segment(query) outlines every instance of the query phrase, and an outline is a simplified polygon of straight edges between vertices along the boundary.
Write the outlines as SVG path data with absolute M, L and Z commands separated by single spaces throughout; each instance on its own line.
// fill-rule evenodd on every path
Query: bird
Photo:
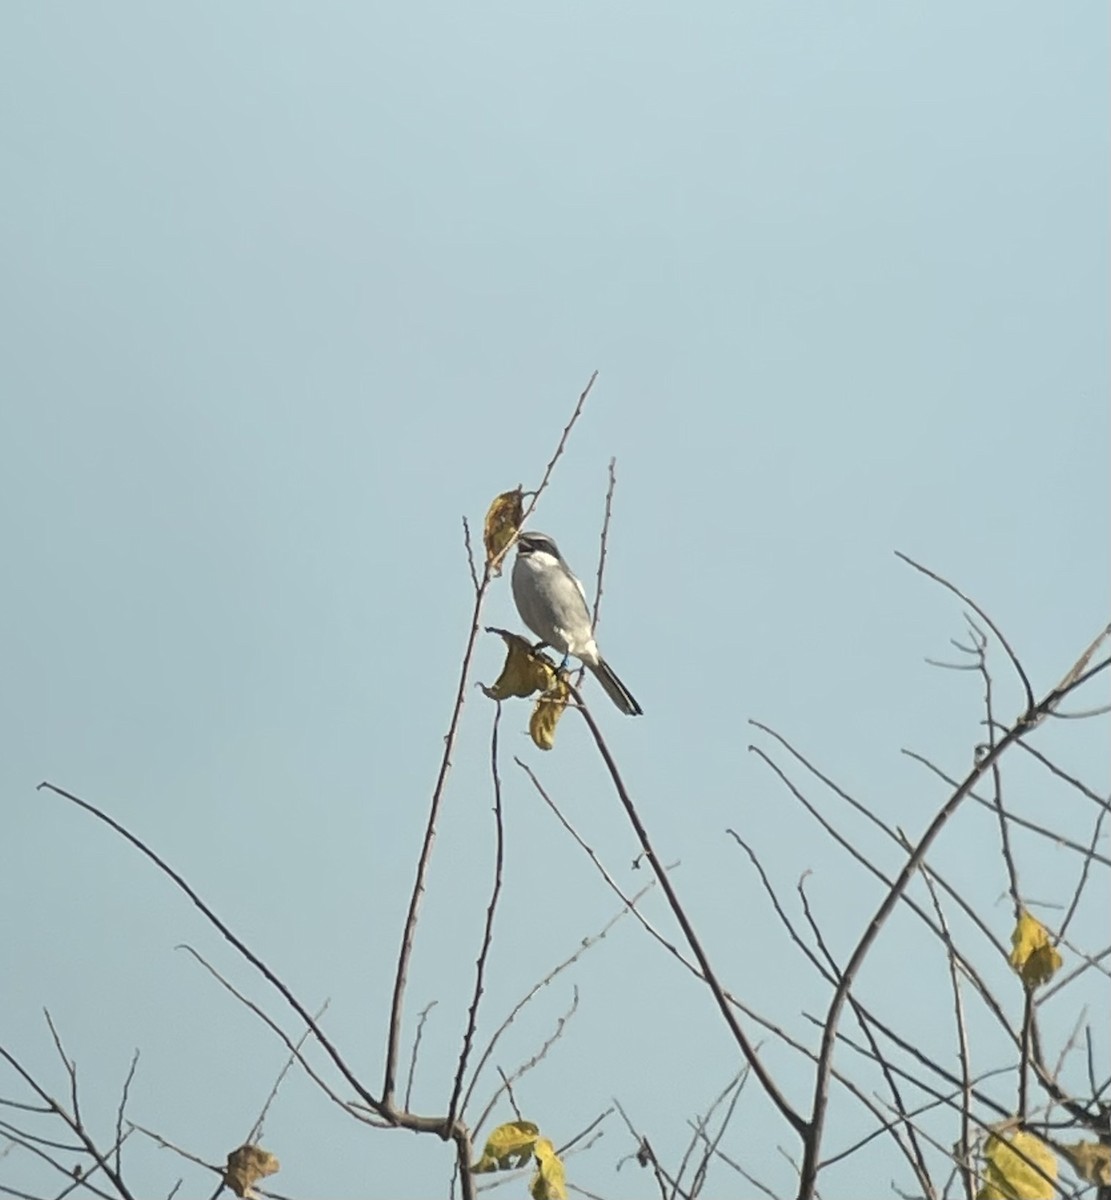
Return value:
M 537 532 L 523 532 L 518 535 L 517 554 L 512 571 L 511 585 L 516 607 L 525 625 L 546 645 L 563 654 L 565 663 L 569 655 L 576 657 L 591 671 L 615 705 L 626 715 L 643 715 L 640 705 L 601 656 L 594 637 L 592 623 L 583 586 L 570 569 L 550 536 Z

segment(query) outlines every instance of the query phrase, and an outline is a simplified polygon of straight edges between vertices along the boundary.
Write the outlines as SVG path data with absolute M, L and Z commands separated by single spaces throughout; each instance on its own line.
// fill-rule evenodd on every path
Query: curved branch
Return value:
M 962 592 L 948 580 L 899 551 L 895 551 L 896 556 L 913 568 L 944 587 L 972 608 L 990 628 L 1003 647 L 1022 683 L 1026 699 L 1026 715 L 1031 716 L 1035 708 L 1035 696 L 1028 677 L 1017 656 L 1005 637 L 987 613 L 973 600 Z
M 705 951 L 673 887 L 665 867 L 653 848 L 640 816 L 625 786 L 617 765 L 601 732 L 577 690 L 569 684 L 569 688 L 602 756 L 616 791 L 645 854 L 706 980 L 721 1013 L 743 1054 L 772 1102 L 789 1124 L 801 1135 L 806 1135 L 808 1123 L 788 1102 L 762 1062 L 753 1045 L 743 1031 Z

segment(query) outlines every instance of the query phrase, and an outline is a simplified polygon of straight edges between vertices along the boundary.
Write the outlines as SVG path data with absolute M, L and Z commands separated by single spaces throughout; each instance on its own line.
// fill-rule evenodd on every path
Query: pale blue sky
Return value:
M 922 665 L 962 631 L 960 606 L 893 558 L 899 548 L 948 575 L 988 607 L 1046 690 L 1108 617 L 1108 12 L 1096 3 L 862 4 L 297 4 L 243 0 L 233 5 L 9 4 L 0 13 L 0 265 L 0 531 L 5 549 L 3 840 L 3 1039 L 62 1089 L 39 1011 L 51 1006 L 108 1136 L 131 1048 L 143 1048 L 132 1116 L 213 1160 L 247 1133 L 283 1058 L 279 1044 L 173 946 L 190 941 L 260 999 L 271 999 L 177 893 L 108 832 L 33 787 L 44 777 L 105 806 L 171 860 L 313 1007 L 331 996 L 328 1029 L 377 1088 L 399 932 L 470 611 L 460 515 L 477 523 L 495 492 L 536 480 L 589 373 L 600 379 L 536 521 L 592 579 L 608 459 L 619 475 L 600 642 L 647 714 L 632 722 L 599 705 L 607 735 L 729 987 L 804 1037 L 826 993 L 785 942 L 726 826 L 746 831 L 789 900 L 803 870 L 834 950 L 846 954 L 879 896 L 747 752 L 750 716 L 774 725 L 890 821 L 919 832 L 945 792 L 898 751 L 911 745 L 959 775 L 980 735 L 978 684 Z M 669 1160 L 737 1060 L 708 999 L 630 922 L 548 990 L 505 1043 L 505 1069 L 533 1054 L 578 985 L 581 1005 L 561 1044 L 518 1091 L 527 1114 L 563 1141 L 618 1096 Z M 522 703 L 504 712 L 508 869 L 482 1030 L 617 907 L 510 759 L 531 761 L 591 845 L 631 889 L 634 844 L 583 731 L 569 720 L 554 754 L 532 750 Z M 489 702 L 469 696 L 409 990 L 409 1018 L 435 998 L 417 1091 L 421 1112 L 443 1111 L 491 875 Z M 275 1190 L 295 1196 L 442 1195 L 447 1148 L 347 1123 L 294 1077 L 271 1112 L 267 1141 L 284 1162 Z M 953 1062 L 944 957 L 907 920 L 894 924 L 862 979 L 865 999 Z M 1010 921 L 992 821 L 969 810 L 938 846 L 939 860 L 1006 939 Z M 789 1134 L 749 1090 L 729 1150 L 776 1190 L 790 1191 Z M 616 1122 L 570 1177 L 615 1200 L 650 1191 Z M 1012 798 L 1085 840 L 1092 810 L 1016 763 Z M 1027 838 L 1020 865 L 1032 899 L 1068 897 L 1077 861 Z M 1076 724 L 1045 737 L 1091 785 L 1107 790 L 1105 731 Z M 899 1173 L 889 1148 L 829 1176 L 827 1200 Z M 145 1193 L 168 1191 L 177 1162 L 136 1148 L 133 1167 Z M 769 1056 L 795 1102 L 809 1100 L 808 1072 L 778 1049 Z M 517 624 L 504 585 L 487 608 L 489 624 Z M 500 643 L 480 645 L 477 678 L 496 675 Z M 1047 1027 L 1062 1039 L 1080 1008 L 1079 992 Z M 1016 714 L 1020 698 L 999 663 L 1001 713 Z M 982 1067 L 1003 1053 L 987 1026 L 975 1042 Z M 1097 904 L 1083 929 L 1090 949 L 1107 940 Z M 842 1104 L 831 1151 L 859 1117 Z M 748 1194 L 726 1174 L 714 1194 Z

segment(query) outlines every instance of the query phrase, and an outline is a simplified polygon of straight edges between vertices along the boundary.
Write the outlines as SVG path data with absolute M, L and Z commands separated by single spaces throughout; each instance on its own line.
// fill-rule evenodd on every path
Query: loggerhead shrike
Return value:
M 573 654 L 589 669 L 618 708 L 627 715 L 642 715 L 642 709 L 601 656 L 593 636 L 592 623 L 583 587 L 564 561 L 554 541 L 542 532 L 522 532 L 518 537 L 516 557 L 511 578 L 512 590 L 517 609 L 524 623 L 541 641 L 566 657 Z

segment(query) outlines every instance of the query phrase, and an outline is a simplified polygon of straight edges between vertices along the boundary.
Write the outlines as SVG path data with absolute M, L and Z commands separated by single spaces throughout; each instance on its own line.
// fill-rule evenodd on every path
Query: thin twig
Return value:
M 298 1040 L 278 1075 L 244 1144 L 258 1144 L 262 1139 L 265 1120 L 271 1106 L 276 1098 L 281 1085 L 294 1063 L 302 1061 L 301 1052 L 302 1047 L 311 1034 L 310 1030 L 306 1029 Z M 330 1004 L 327 998 L 314 1015 L 314 1020 L 319 1023 Z
M 555 1029 L 532 1057 L 520 1065 L 509 1075 L 508 1080 L 503 1086 L 496 1089 L 474 1126 L 476 1131 L 483 1128 L 503 1090 L 509 1085 L 509 1081 L 515 1082 L 537 1066 L 544 1060 L 550 1050 L 562 1036 L 567 1024 L 577 1012 L 579 1003 L 578 987 L 574 987 L 571 1005 L 557 1020 Z
M 419 1051 L 425 1025 L 431 1009 L 436 1006 L 438 1000 L 432 1000 L 419 1014 L 412 1047 L 406 1087 L 404 1106 L 406 1110 L 411 1110 L 411 1097 Z
M 504 1089 L 507 1095 L 517 1121 L 521 1121 L 523 1119 L 521 1111 L 518 1105 L 513 1091 L 511 1079 L 507 1076 L 504 1070 L 499 1065 L 496 1069 L 498 1074 L 502 1081 Z
M 31 1089 L 66 1125 L 79 1140 L 89 1155 L 109 1179 L 122 1200 L 134 1200 L 120 1173 L 116 1171 L 108 1156 L 99 1149 L 87 1131 L 78 1112 L 69 1112 L 43 1089 L 35 1079 L 7 1049 L 0 1045 L 0 1056 L 9 1064 Z M 47 1015 L 52 1035 L 76 1089 L 76 1069 L 65 1054 L 55 1028 Z
M 732 1120 L 751 1069 L 746 1065 L 738 1078 L 731 1098 L 716 1135 L 712 1140 L 706 1138 L 704 1127 L 700 1132 L 706 1143 L 706 1149 L 695 1173 L 691 1188 L 692 1197 L 699 1196 L 709 1172 L 709 1165 L 717 1150 Z
M 603 593 L 603 583 L 607 552 L 609 531 L 612 513 L 612 505 L 616 484 L 616 477 L 615 473 L 616 459 L 611 457 L 608 467 L 608 485 L 605 500 L 604 516 L 601 530 L 599 556 L 596 578 L 595 594 L 592 615 L 592 627 L 596 632 L 600 619 L 600 606 Z
M 898 1114 L 906 1139 L 905 1147 L 901 1137 L 896 1137 L 894 1128 L 891 1134 L 902 1148 L 927 1200 L 936 1200 L 936 1193 L 914 1125 L 910 1119 L 897 1082 L 886 1058 L 881 1054 L 870 1025 L 867 1010 L 850 992 L 847 998 L 861 1030 L 871 1046 L 892 1097 L 892 1108 Z M 804 914 L 812 934 L 828 965 L 828 974 L 832 982 L 840 982 L 841 972 L 812 912 L 805 886 L 807 875 L 803 874 L 797 886 Z
M 464 540 L 470 575 L 475 593 L 479 593 L 480 585 L 478 576 L 469 523 L 464 514 L 462 521 L 464 532 Z
M 1058 941 L 1063 940 L 1070 924 L 1078 908 L 1089 874 L 1090 867 L 1095 855 L 1095 849 L 1101 836 L 1103 822 L 1109 811 L 1108 807 L 1103 807 L 1097 814 L 1089 847 L 1089 855 L 1084 858 L 1078 882 L 1071 899 L 1058 933 Z
M 1011 845 L 1007 816 L 1002 797 L 1002 776 L 998 759 L 991 766 L 992 790 L 992 802 L 997 818 L 1000 837 L 1000 848 L 1006 869 L 1014 917 L 1017 922 L 1022 906 L 1020 898 L 1017 869 Z M 966 613 L 965 617 L 975 640 L 976 668 L 982 679 L 984 690 L 985 725 L 988 731 L 988 749 L 993 748 L 996 738 L 996 727 L 993 708 L 993 680 L 987 666 L 986 653 L 988 641 L 987 636 Z
M 749 749 L 768 765 L 784 784 L 790 793 L 846 852 L 889 890 L 893 885 L 893 880 L 876 866 L 860 849 L 823 815 L 777 764 L 759 747 L 750 744 Z M 962 908 L 993 945 L 1002 959 L 1007 960 L 1008 953 L 993 935 L 980 916 L 960 893 L 929 868 L 923 866 Z M 939 940 L 944 940 L 935 922 L 914 897 L 904 892 L 900 899 Z M 959 961 L 975 983 L 977 975 L 970 961 L 962 956 Z
M 495 707 L 491 736 L 490 761 L 494 800 L 495 834 L 495 868 L 491 895 L 486 914 L 481 947 L 476 964 L 475 983 L 462 1048 L 460 1053 L 448 1111 L 448 1121 L 454 1121 L 457 1114 L 462 1115 L 458 1106 L 463 1086 L 463 1081 L 477 1025 L 479 1005 L 483 991 L 486 964 L 492 941 L 494 921 L 502 886 L 504 858 L 504 830 L 501 783 L 498 765 L 499 727 L 503 707 L 499 702 Z
M 548 486 L 554 469 L 565 450 L 569 436 L 582 413 L 586 401 L 598 376 L 598 371 L 595 369 L 581 394 L 569 420 L 565 426 L 555 450 L 546 467 L 540 483 L 524 511 L 523 521 L 527 520 L 535 508 L 539 498 Z
M 692 1121 L 688 1120 L 687 1124 L 693 1131 L 675 1174 L 675 1189 L 679 1188 L 692 1157 L 699 1144 L 699 1132 L 704 1130 L 706 1125 L 718 1108 L 728 1097 L 736 1083 L 738 1076 L 734 1076 L 724 1090 L 712 1101 L 705 1114 L 698 1116 Z M 687 1191 L 692 1200 L 697 1194 L 697 1178 Z M 741 1068 L 743 1073 L 746 1068 Z
M 163 1136 L 132 1121 L 128 1121 L 130 1128 L 146 1136 L 162 1148 L 170 1150 L 193 1164 L 200 1166 L 222 1177 L 225 1169 L 209 1162 L 171 1142 Z
M 1033 757 L 1049 770 L 1053 775 L 1072 786 L 1099 808 L 1106 808 L 1111 801 L 1106 795 L 1102 795 L 1072 775 L 1065 771 L 1035 747 L 1024 741 L 1019 743 L 1020 748 L 1026 753 Z
M 618 1162 L 616 1168 L 619 1171 L 626 1160 L 634 1159 L 642 1168 L 651 1165 L 662 1200 L 668 1200 L 668 1188 L 674 1196 L 678 1186 L 662 1168 L 647 1137 L 638 1133 L 619 1101 L 614 1097 L 614 1106 L 624 1122 L 631 1136 L 637 1143 L 638 1147 L 637 1151 Z
M 556 1152 L 558 1156 L 562 1157 L 577 1144 L 589 1135 L 598 1125 L 615 1111 L 612 1106 L 602 1112 L 581 1131 L 569 1140 L 558 1147 Z
M 759 859 L 749 844 L 733 828 L 727 828 L 726 833 L 733 837 L 746 853 L 757 872 L 765 892 L 769 898 L 777 917 L 788 933 L 790 940 L 794 943 L 827 983 L 833 984 L 834 976 L 822 963 L 815 952 L 808 946 L 788 916 L 773 887 Z
M 121 1097 L 117 1112 L 116 1131 L 115 1162 L 116 1172 L 122 1173 L 121 1157 L 124 1134 L 123 1130 L 125 1111 L 129 1095 L 130 1086 L 134 1077 L 139 1059 L 139 1050 L 135 1049 L 122 1089 Z
M 370 1118 L 362 1115 L 330 1087 L 300 1052 L 299 1047 L 279 1025 L 255 1002 L 242 993 L 193 947 L 183 943 L 174 948 L 187 952 L 226 990 L 265 1024 L 280 1040 L 306 1073 L 328 1098 L 342 1110 L 364 1121 L 370 1122 Z M 379 1112 L 377 1108 L 367 1106 L 370 1112 Z M 382 1122 L 388 1126 L 390 1122 Z
M 792 794 L 827 833 L 867 870 L 883 882 L 885 887 L 891 887 L 891 879 L 878 869 L 865 854 L 812 804 L 779 766 L 759 747 L 751 744 L 748 749 L 762 759 L 776 774 Z M 752 720 L 748 723 L 773 737 L 804 767 L 861 815 L 865 817 L 899 847 L 901 853 L 906 853 L 906 843 L 897 830 L 886 824 L 867 807 L 822 772 L 781 734 L 758 721 Z M 960 891 L 931 868 L 927 868 L 939 885 L 991 944 L 1001 959 L 1007 961 L 1009 952 L 998 939 L 989 925 Z M 908 895 L 903 901 L 937 934 L 936 928 L 921 908 Z M 958 781 L 942 776 L 955 788 Z
M 985 622 L 995 635 L 1007 654 L 1022 684 L 1026 698 L 1025 715 L 1031 716 L 1035 707 L 1035 696 L 1028 677 L 1017 656 L 1000 630 L 984 610 L 973 600 L 962 592 L 948 580 L 899 551 L 895 551 L 896 556 L 916 570 L 938 583 L 971 607 Z
M 59 1034 L 48 1009 L 44 1008 L 43 1012 L 55 1047 L 70 1080 L 70 1094 L 73 1118 L 80 1124 L 81 1118 L 79 1104 L 77 1074 L 75 1062 L 69 1059 L 65 1051 Z
M 959 1153 L 955 1154 L 956 1166 L 962 1182 L 966 1200 L 975 1200 L 976 1181 L 972 1161 L 972 1143 L 970 1125 L 971 1095 L 971 1062 L 964 1006 L 956 955 L 951 933 L 933 880 L 928 871 L 922 871 L 923 878 L 932 902 L 943 936 L 953 1001 L 961 1076 L 961 1097 Z
M 604 513 L 600 536 L 600 547 L 596 578 L 595 591 L 592 615 L 592 627 L 596 633 L 600 619 L 600 609 L 603 592 L 603 583 L 608 544 L 608 537 L 612 514 L 612 503 L 616 483 L 615 468 L 616 458 L 611 458 L 609 463 L 607 492 L 605 498 Z M 586 665 L 581 665 L 574 674 L 574 685 L 581 688 L 586 672 Z
M 597 854 L 584 840 L 540 782 L 534 771 L 521 758 L 514 758 L 515 762 L 527 775 L 536 790 L 562 825 L 589 858 L 610 888 L 647 932 L 668 952 L 701 979 L 697 966 L 692 963 L 647 920 L 636 906 L 636 899 L 656 885 L 654 881 L 631 899 L 601 861 Z M 672 864 L 668 869 L 673 869 L 677 864 Z
M 1076 968 L 1057 979 L 1053 984 L 1046 987 L 1038 998 L 1037 1003 L 1039 1008 L 1052 999 L 1079 976 L 1083 974 L 1091 967 L 1111 956 L 1111 945 L 1103 949 L 1099 954 L 1086 961 L 1079 964 Z
M 631 903 L 617 913 L 594 935 L 584 938 L 572 954 L 561 962 L 533 985 L 521 1000 L 514 1006 L 490 1039 L 474 1070 L 460 1109 L 466 1111 L 478 1081 L 484 1068 L 501 1038 L 520 1013 L 540 991 L 562 972 L 572 966 L 582 955 L 607 936 L 612 928 L 635 908 L 635 904 L 653 885 L 649 884 L 634 896 Z

